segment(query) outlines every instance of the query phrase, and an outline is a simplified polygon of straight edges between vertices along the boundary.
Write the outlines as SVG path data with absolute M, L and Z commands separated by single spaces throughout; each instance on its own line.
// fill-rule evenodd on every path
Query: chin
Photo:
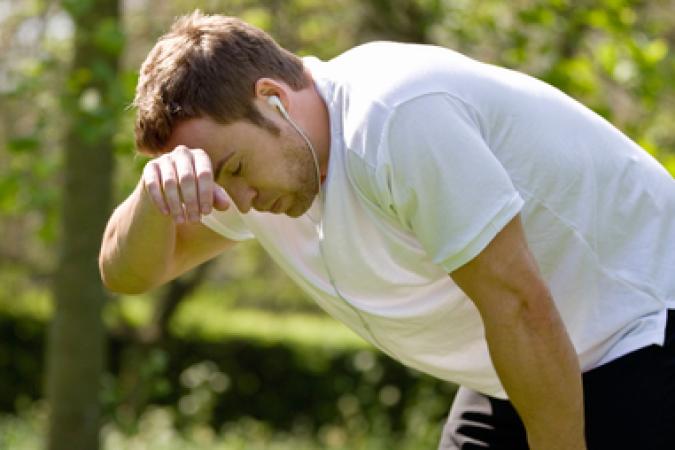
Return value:
M 306 213 L 309 209 L 312 203 L 311 201 L 306 201 L 304 202 L 294 202 L 288 209 L 284 214 L 292 218 L 297 218 L 301 216 Z
M 295 205 L 292 206 L 294 207 L 289 208 L 289 210 L 285 212 L 285 216 L 286 215 L 292 218 L 297 218 L 301 216 L 306 212 L 308 208 L 301 208 L 295 207 Z

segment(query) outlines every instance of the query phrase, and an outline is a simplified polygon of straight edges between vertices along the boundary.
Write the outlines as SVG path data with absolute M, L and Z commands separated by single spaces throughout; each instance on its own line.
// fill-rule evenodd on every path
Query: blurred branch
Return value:
M 51 281 L 53 274 L 51 270 L 31 260 L 23 255 L 19 255 L 11 253 L 2 253 L 0 256 L 0 271 L 18 267 L 28 272 L 30 276 L 30 281 L 36 283 L 46 283 Z
M 168 326 L 170 321 L 181 302 L 189 296 L 201 283 L 207 274 L 210 266 L 212 262 L 207 262 L 202 264 L 184 276 L 174 280 L 170 283 L 167 288 L 157 301 L 150 324 L 139 331 L 139 341 L 145 345 L 155 344 L 164 341 L 168 334 Z
M 148 324 L 139 328 L 132 325 L 121 316 L 119 325 L 109 330 L 110 334 L 127 342 L 144 347 L 159 345 L 167 338 L 170 321 L 183 300 L 189 297 L 205 278 L 212 264 L 212 260 L 202 264 L 186 274 L 170 282 L 157 296 L 153 303 L 153 309 L 152 318 Z
M 132 418 L 131 424 L 141 415 L 151 397 L 155 380 L 148 372 L 147 364 L 152 358 L 153 353 L 161 349 L 169 335 L 168 330 L 169 324 L 179 305 L 185 299 L 198 287 L 205 277 L 212 262 L 206 262 L 185 275 L 170 282 L 158 297 L 154 304 L 153 316 L 149 324 L 141 328 L 135 328 L 125 321 L 109 333 L 126 342 L 119 375 L 119 383 L 122 393 L 118 403 L 123 404 Z

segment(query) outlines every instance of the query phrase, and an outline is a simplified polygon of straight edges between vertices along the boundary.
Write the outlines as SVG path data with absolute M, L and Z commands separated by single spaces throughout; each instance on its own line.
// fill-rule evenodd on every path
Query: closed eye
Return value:
M 231 174 L 233 176 L 238 176 L 241 174 L 243 165 L 241 164 L 243 163 L 239 162 L 236 168 Z

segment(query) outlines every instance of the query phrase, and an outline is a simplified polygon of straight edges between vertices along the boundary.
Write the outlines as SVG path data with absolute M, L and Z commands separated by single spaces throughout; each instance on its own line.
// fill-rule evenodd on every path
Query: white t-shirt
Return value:
M 324 185 L 325 203 L 318 198 L 308 213 L 297 219 L 265 213 L 214 212 L 202 222 L 230 239 L 257 238 L 275 260 L 321 307 L 398 361 L 439 378 L 465 385 L 488 395 L 507 397 L 489 358 L 482 322 L 474 305 L 447 275 L 476 256 L 515 215 L 520 212 L 528 243 L 546 279 L 585 371 L 649 344 L 663 344 L 667 308 L 675 308 L 675 181 L 655 160 L 605 120 L 551 86 L 523 74 L 485 64 L 439 47 L 379 42 L 362 45 L 328 62 L 304 58 L 329 109 L 331 132 L 330 160 Z M 321 219 L 324 233 L 322 258 L 315 226 Z

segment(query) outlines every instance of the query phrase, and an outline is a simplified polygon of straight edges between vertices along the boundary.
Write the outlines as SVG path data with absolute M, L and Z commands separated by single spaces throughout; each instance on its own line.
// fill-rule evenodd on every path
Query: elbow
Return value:
M 139 284 L 138 285 L 134 285 L 127 283 L 121 282 L 102 273 L 101 274 L 101 278 L 103 286 L 109 291 L 116 294 L 131 295 L 137 295 L 142 294 L 148 291 L 150 287 L 143 286 Z
M 535 327 L 547 329 L 555 326 L 561 319 L 551 293 L 547 286 L 542 284 L 539 289 L 535 289 L 517 296 L 515 312 L 519 319 Z
M 556 322 L 560 320 L 559 314 L 551 293 L 547 286 L 543 283 L 533 283 L 522 289 L 512 287 L 502 292 L 497 307 L 492 303 L 490 308 L 482 312 L 485 319 L 485 314 L 505 325 L 527 324 L 528 327 L 533 328 L 544 329 L 551 326 Z
M 99 270 L 102 283 L 105 288 L 109 291 L 117 294 L 134 295 L 142 294 L 155 287 L 154 284 L 148 282 L 132 276 L 129 270 L 125 275 L 121 275 L 121 270 L 115 270 L 103 257 L 99 257 Z
M 147 284 L 135 283 L 131 283 L 127 281 L 121 281 L 107 276 L 103 273 L 101 273 L 101 278 L 103 286 L 109 291 L 116 294 L 131 295 L 137 295 L 145 293 L 153 288 L 154 286 Z

